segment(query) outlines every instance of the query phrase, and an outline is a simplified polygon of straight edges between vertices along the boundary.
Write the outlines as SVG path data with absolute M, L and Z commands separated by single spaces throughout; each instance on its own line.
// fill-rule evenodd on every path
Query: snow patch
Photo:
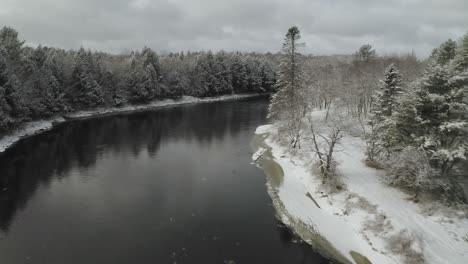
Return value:
M 284 173 L 284 177 L 278 189 L 278 195 L 289 215 L 311 226 L 333 245 L 343 255 L 349 258 L 351 250 L 366 256 L 373 264 L 400 263 L 411 262 L 410 258 L 424 258 L 425 263 L 443 264 L 441 263 L 462 264 L 468 263 L 468 219 L 460 217 L 451 217 L 440 214 L 426 215 L 420 205 L 408 200 L 409 196 L 398 189 L 390 187 L 382 182 L 378 171 L 366 166 L 363 161 L 365 157 L 363 139 L 345 135 L 336 156 L 339 163 L 340 178 L 345 187 L 342 191 L 329 192 L 325 190 L 320 178 L 312 173 L 313 156 L 309 153 L 311 148 L 307 140 L 302 141 L 302 150 L 293 155 L 288 147 L 283 146 L 273 139 L 277 133 L 276 125 L 258 127 L 256 133 L 264 138 L 266 145 L 270 147 L 274 159 L 281 167 Z M 315 116 L 323 116 L 323 113 L 316 113 Z M 281 219 L 288 219 L 284 215 Z M 398 252 L 400 246 L 402 251 Z
M 0 153 L 4 152 L 7 149 L 13 145 L 18 141 L 23 138 L 24 138 L 38 134 L 51 129 L 55 123 L 60 123 L 65 121 L 62 117 L 57 117 L 55 118 L 46 120 L 42 120 L 34 121 L 26 123 L 23 127 L 4 137 L 0 139 Z

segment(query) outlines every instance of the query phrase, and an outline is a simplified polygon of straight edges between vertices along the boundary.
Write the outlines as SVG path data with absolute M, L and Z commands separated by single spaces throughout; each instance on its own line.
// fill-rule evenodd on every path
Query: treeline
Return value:
M 403 81 L 403 85 L 407 85 L 421 74 L 424 68 L 426 62 L 418 60 L 414 53 L 399 55 L 379 55 L 375 49 L 369 45 L 363 45 L 356 51 L 354 55 L 346 56 L 324 57 L 316 57 L 306 60 L 303 66 L 307 74 L 307 87 L 311 92 L 305 94 L 309 95 L 310 104 L 314 107 L 327 109 L 338 100 L 340 104 L 346 107 L 347 113 L 354 117 L 366 117 L 372 109 L 373 97 L 380 84 L 380 80 L 384 71 L 388 65 L 393 64 L 404 72 Z
M 98 107 L 122 106 L 128 104 L 139 104 L 162 99 L 176 99 L 185 95 L 200 97 L 215 96 L 227 94 L 259 92 L 268 92 L 272 90 L 276 81 L 276 64 L 274 55 L 269 54 L 221 52 L 215 53 L 209 52 L 175 53 L 160 55 L 148 48 L 122 55 L 115 55 L 82 49 L 75 51 L 39 46 L 35 48 L 25 46 L 23 41 L 19 39 L 17 30 L 7 27 L 0 29 L 0 136 L 24 122 L 48 117 L 73 111 Z

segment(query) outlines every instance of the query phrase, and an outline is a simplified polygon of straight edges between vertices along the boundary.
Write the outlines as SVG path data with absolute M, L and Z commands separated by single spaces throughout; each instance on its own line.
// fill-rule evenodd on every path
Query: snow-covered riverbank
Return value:
M 367 263 L 363 257 L 356 257 L 356 252 L 367 258 L 373 264 L 396 263 L 439 263 L 462 264 L 468 263 L 468 221 L 466 212 L 452 209 L 440 209 L 428 211 L 426 206 L 411 202 L 408 195 L 397 189 L 388 186 L 380 181 L 379 171 L 368 167 L 364 163 L 364 143 L 360 138 L 345 135 L 340 146 L 340 151 L 336 153 L 339 166 L 340 178 L 343 185 L 341 190 L 331 189 L 323 184 L 320 178 L 312 172 L 313 157 L 306 139 L 302 143 L 302 149 L 292 153 L 289 148 L 277 141 L 277 127 L 272 125 L 258 127 L 256 133 L 263 143 L 253 157 L 266 173 L 270 174 L 261 159 L 267 151 L 278 166 L 277 171 L 281 171 L 280 179 L 269 177 L 268 184 L 276 208 L 281 219 L 314 246 L 321 247 L 303 231 L 304 226 L 330 243 L 334 249 L 325 252 L 344 263 Z M 280 199 L 276 204 L 275 198 Z
M 80 111 L 73 113 L 44 120 L 39 120 L 26 123 L 20 128 L 13 132 L 1 138 L 0 139 L 0 153 L 4 152 L 7 149 L 23 138 L 35 135 L 51 129 L 55 125 L 63 123 L 69 120 L 83 119 L 102 116 L 135 112 L 161 108 L 163 107 L 199 103 L 204 103 L 220 101 L 234 100 L 252 97 L 263 96 L 265 94 L 238 94 L 234 95 L 225 95 L 217 97 L 200 98 L 185 96 L 178 100 L 169 100 L 154 101 L 148 104 L 138 105 L 130 105 L 122 107 L 101 108 L 85 111 Z

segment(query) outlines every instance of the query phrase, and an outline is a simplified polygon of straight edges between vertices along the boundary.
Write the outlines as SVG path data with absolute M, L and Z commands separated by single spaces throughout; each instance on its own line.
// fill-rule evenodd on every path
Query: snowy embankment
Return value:
M 4 152 L 7 149 L 23 138 L 35 135 L 51 129 L 55 125 L 67 122 L 67 120 L 75 120 L 103 116 L 143 111 L 160 108 L 168 106 L 172 106 L 189 104 L 233 100 L 252 97 L 260 96 L 264 94 L 239 94 L 235 95 L 226 95 L 217 97 L 199 98 L 189 96 L 185 96 L 177 100 L 169 100 L 154 101 L 148 104 L 138 105 L 130 105 L 122 107 L 101 108 L 85 111 L 80 111 L 63 116 L 59 116 L 48 119 L 29 122 L 23 125 L 15 131 L 1 138 L 0 139 L 0 153 Z
M 313 233 L 316 233 L 331 244 L 334 249 L 325 253 L 344 263 L 367 263 L 366 258 L 373 264 L 398 263 L 439 263 L 462 264 L 468 263 L 468 222 L 465 212 L 452 209 L 426 210 L 424 205 L 411 202 L 408 195 L 398 189 L 387 186 L 381 180 L 380 171 L 367 167 L 364 163 L 364 142 L 359 138 L 345 135 L 341 142 L 340 149 L 336 154 L 342 187 L 338 190 L 324 185 L 319 177 L 312 170 L 314 160 L 308 140 L 302 141 L 302 148 L 292 153 L 289 147 L 279 143 L 277 127 L 274 125 L 260 126 L 255 133 L 261 138 L 262 144 L 254 159 L 269 174 L 260 158 L 265 155 L 265 147 L 270 149 L 270 158 L 279 165 L 282 171 L 281 179 L 272 180 L 280 183 L 273 187 L 271 177 L 268 182 L 270 195 L 278 196 L 282 209 L 274 202 L 276 209 L 280 209 L 279 217 L 307 241 L 320 249 L 321 246 L 304 234 L 304 225 Z M 365 258 L 356 257 L 356 252 Z

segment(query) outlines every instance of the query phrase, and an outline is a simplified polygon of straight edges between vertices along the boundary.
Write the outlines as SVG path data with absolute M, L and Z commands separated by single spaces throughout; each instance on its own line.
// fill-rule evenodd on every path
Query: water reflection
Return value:
M 143 263 L 220 263 L 231 260 L 241 263 L 328 263 L 303 243 L 293 243 L 294 237 L 274 219 L 274 213 L 264 187 L 265 181 L 262 172 L 250 164 L 249 141 L 256 126 L 265 122 L 267 99 L 250 99 L 245 101 L 217 103 L 162 109 L 157 111 L 104 118 L 66 124 L 51 131 L 23 141 L 0 156 L 0 239 L 0 254 L 6 263 L 23 263 L 26 257 L 30 263 L 134 263 L 137 259 Z

